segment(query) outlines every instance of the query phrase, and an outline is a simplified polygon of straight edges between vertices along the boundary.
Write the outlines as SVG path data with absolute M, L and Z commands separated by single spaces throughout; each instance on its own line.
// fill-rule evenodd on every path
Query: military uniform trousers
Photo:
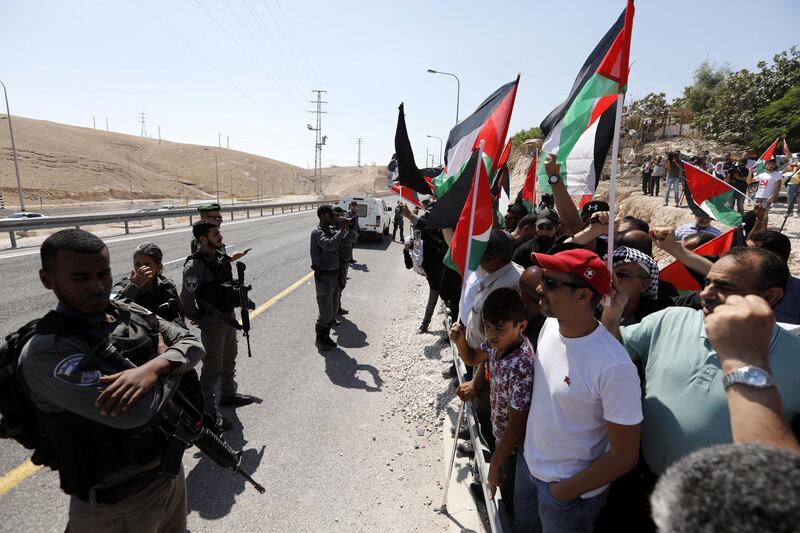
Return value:
M 339 266 L 339 271 L 338 275 L 339 283 L 339 292 L 337 300 L 337 312 L 341 307 L 341 296 L 343 291 L 347 284 L 347 280 L 349 271 L 349 262 L 342 262 Z
M 91 532 L 96 533 L 165 533 L 182 532 L 186 531 L 187 501 L 185 477 L 182 467 L 178 475 L 172 479 L 159 476 L 145 488 L 115 504 L 89 503 L 75 496 L 71 497 L 69 511 L 69 521 L 66 532 L 71 533 Z
M 206 352 L 202 364 L 200 379 L 206 412 L 215 413 L 215 395 L 216 387 L 220 384 L 222 397 L 232 396 L 236 392 L 235 373 L 235 367 L 237 352 L 237 330 L 229 324 L 219 320 L 212 320 L 201 325 L 201 340 Z
M 333 328 L 335 325 L 336 316 L 339 306 L 339 301 L 341 289 L 339 274 L 339 269 L 327 271 L 315 271 L 314 275 L 315 279 L 316 297 L 318 306 L 319 314 L 316 325 L 323 328 Z

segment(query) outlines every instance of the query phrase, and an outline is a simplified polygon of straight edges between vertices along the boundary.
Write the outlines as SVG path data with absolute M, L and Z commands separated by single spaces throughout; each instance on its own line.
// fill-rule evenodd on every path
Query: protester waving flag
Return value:
M 396 171 L 397 173 L 396 180 L 398 184 L 411 189 L 421 194 L 430 194 L 430 188 L 416 164 L 407 131 L 406 126 L 404 112 L 404 105 L 402 102 L 399 107 L 399 111 L 395 139 L 395 149 Z
M 500 87 L 480 105 L 474 113 L 456 125 L 451 131 L 447 140 L 445 156 L 446 169 L 432 181 L 438 201 L 431 211 L 428 221 L 428 227 L 432 229 L 447 228 L 454 228 L 459 219 L 471 186 L 471 174 L 464 171 L 472 154 L 481 141 L 485 142 L 482 159 L 490 182 L 494 181 L 495 175 L 499 169 L 498 163 L 502 155 L 517 91 L 519 76 L 517 79 Z
M 482 256 L 487 246 L 493 221 L 492 212 L 492 200 L 487 170 L 485 165 L 478 162 L 483 158 L 482 150 L 484 143 L 482 142 L 469 159 L 465 170 L 472 172 L 471 186 L 465 203 L 461 212 L 450 243 L 450 247 L 444 259 L 444 264 L 462 274 L 462 281 L 467 278 L 468 273 L 477 270 Z
M 402 199 L 415 206 L 422 208 L 423 206 L 420 200 L 418 193 L 411 188 L 396 184 L 395 184 L 390 187 L 391 191 L 401 197 Z
M 629 67 L 629 54 L 634 11 L 633 0 L 628 0 L 627 6 L 614 24 L 591 53 L 580 70 L 567 99 L 547 116 L 540 125 L 545 136 L 542 153 L 557 154 L 556 162 L 561 165 L 561 175 L 571 195 L 593 194 L 601 175 L 606 156 L 614 138 L 615 106 L 618 94 L 626 91 Z M 541 157 L 537 173 L 541 191 L 549 194 L 550 188 L 544 166 L 545 158 Z
M 696 214 L 707 215 L 725 226 L 736 227 L 742 225 L 742 216 L 739 212 L 728 207 L 727 203 L 734 194 L 743 194 L 729 184 L 686 162 L 682 162 L 684 171 L 687 201 L 691 210 Z
M 758 159 L 753 167 L 753 175 L 757 175 L 766 172 L 765 167 L 765 163 L 769 160 L 774 158 L 775 153 L 778 143 L 779 139 L 777 138 L 764 153 Z
M 679 293 L 683 295 L 702 289 L 698 281 L 680 261 L 675 261 L 661 270 L 659 274 L 659 280 L 672 284 Z M 735 233 L 739 228 L 734 228 L 725 233 L 716 237 L 710 241 L 696 248 L 694 253 L 704 256 L 719 256 L 724 254 L 731 248 L 734 238 Z

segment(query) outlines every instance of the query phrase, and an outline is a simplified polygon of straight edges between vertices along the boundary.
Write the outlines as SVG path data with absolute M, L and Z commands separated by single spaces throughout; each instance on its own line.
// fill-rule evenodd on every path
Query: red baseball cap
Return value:
M 593 252 L 582 248 L 563 251 L 552 255 L 540 253 L 533 253 L 531 259 L 534 265 L 559 272 L 575 274 L 602 295 L 606 295 L 609 291 L 611 284 L 611 275 L 605 263 Z

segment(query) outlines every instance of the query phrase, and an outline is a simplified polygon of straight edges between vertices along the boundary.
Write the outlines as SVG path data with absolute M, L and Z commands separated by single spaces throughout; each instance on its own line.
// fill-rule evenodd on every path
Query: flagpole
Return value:
M 473 192 L 471 203 L 469 230 L 467 242 L 466 258 L 462 280 L 459 309 L 463 309 L 465 290 L 465 284 L 469 271 L 469 263 L 472 245 L 472 238 L 474 226 L 475 213 L 476 209 L 481 166 L 483 162 L 482 158 L 485 141 L 481 140 L 478 151 L 478 156 L 476 164 L 476 174 L 474 175 L 472 188 Z
M 609 272 L 613 273 L 614 230 L 615 229 L 616 193 L 616 183 L 618 172 L 618 158 L 622 115 L 625 92 L 618 93 L 612 149 L 611 172 L 609 198 L 609 204 L 610 208 L 608 230 L 608 242 L 607 264 Z

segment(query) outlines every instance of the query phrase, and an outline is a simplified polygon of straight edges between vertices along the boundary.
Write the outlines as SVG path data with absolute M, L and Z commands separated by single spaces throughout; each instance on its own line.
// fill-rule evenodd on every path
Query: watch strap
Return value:
M 734 384 L 740 384 L 759 389 L 768 388 L 776 385 L 774 378 L 769 372 L 759 367 L 753 366 L 744 366 L 726 374 L 723 378 L 722 383 L 725 390 Z

